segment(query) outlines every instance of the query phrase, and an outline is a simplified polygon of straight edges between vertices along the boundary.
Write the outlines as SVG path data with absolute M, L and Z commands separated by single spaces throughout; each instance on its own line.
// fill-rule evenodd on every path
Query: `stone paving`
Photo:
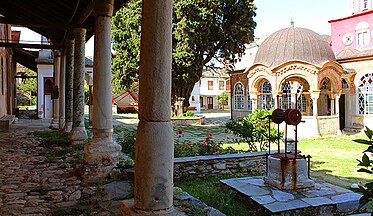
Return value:
M 314 188 L 298 190 L 294 191 L 290 190 L 285 191 L 269 186 L 264 182 L 263 177 L 246 177 L 242 178 L 223 179 L 221 182 L 228 187 L 237 191 L 243 196 L 250 199 L 255 204 L 264 208 L 265 209 L 258 208 L 258 213 L 262 215 L 293 215 L 292 213 L 297 212 L 297 215 L 302 215 L 308 212 L 317 213 L 314 215 L 334 215 L 351 213 L 358 210 L 360 195 L 349 190 L 321 181 L 316 181 L 316 184 Z
M 121 178 L 114 175 L 106 184 L 93 184 L 88 185 L 84 183 L 79 179 L 75 162 L 77 159 L 78 155 L 82 156 L 82 152 L 76 150 L 75 146 L 55 144 L 47 147 L 42 143 L 40 138 L 34 136 L 31 132 L 40 131 L 49 131 L 50 119 L 35 120 L 27 119 L 20 119 L 13 124 L 8 132 L 0 132 L 0 216 L 15 215 L 29 216 L 54 215 L 96 215 L 100 216 L 113 215 L 120 215 L 120 201 L 126 199 L 133 197 L 133 181 L 123 181 Z M 180 192 L 175 195 L 175 206 L 183 206 L 184 209 L 194 205 L 205 210 L 210 216 L 223 215 L 221 212 L 208 206 L 184 192 Z

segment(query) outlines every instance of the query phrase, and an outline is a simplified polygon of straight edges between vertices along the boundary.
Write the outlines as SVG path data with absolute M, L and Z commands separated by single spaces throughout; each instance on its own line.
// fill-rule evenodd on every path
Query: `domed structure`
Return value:
M 296 27 L 289 27 L 273 33 L 263 42 L 259 48 L 254 61 L 254 64 L 262 64 L 270 68 L 274 68 L 284 63 L 291 61 L 300 61 L 312 64 L 320 67 L 329 61 L 336 61 L 333 51 L 327 42 L 320 35 L 309 29 Z

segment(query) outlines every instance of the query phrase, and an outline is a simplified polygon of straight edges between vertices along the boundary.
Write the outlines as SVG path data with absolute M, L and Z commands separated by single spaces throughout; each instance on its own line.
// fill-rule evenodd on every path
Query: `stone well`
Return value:
M 307 161 L 305 157 L 298 154 L 296 158 L 294 154 L 282 154 L 275 154 L 267 156 L 267 174 L 264 178 L 264 181 L 268 184 L 276 187 L 282 190 L 292 190 L 306 188 L 314 187 L 315 184 L 313 180 L 308 177 Z

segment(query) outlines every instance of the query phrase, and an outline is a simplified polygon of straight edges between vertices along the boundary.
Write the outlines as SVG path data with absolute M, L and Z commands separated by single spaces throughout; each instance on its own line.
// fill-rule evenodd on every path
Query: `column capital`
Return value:
M 95 0 L 94 12 L 94 16 L 97 17 L 101 16 L 112 17 L 114 8 L 114 0 L 97 0 L 96 2 Z
M 61 57 L 61 51 L 59 50 L 54 50 L 54 57 Z
M 321 92 L 320 90 L 313 90 L 311 93 L 311 97 L 314 101 L 316 98 L 316 101 L 319 97 Z
M 73 29 L 72 30 L 72 34 L 75 35 L 82 34 L 86 34 L 86 31 L 88 31 L 84 28 L 75 28 Z

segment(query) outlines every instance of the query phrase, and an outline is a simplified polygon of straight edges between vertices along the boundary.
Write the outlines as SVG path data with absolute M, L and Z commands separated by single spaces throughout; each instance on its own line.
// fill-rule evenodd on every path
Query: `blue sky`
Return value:
M 254 0 L 254 3 L 258 9 L 256 11 L 257 15 L 254 19 L 257 23 L 255 34 L 256 37 L 265 37 L 276 31 L 290 26 L 291 19 L 293 19 L 296 27 L 301 27 L 308 28 L 320 34 L 326 34 L 330 35 L 330 27 L 329 20 L 336 19 L 349 16 L 349 0 Z

